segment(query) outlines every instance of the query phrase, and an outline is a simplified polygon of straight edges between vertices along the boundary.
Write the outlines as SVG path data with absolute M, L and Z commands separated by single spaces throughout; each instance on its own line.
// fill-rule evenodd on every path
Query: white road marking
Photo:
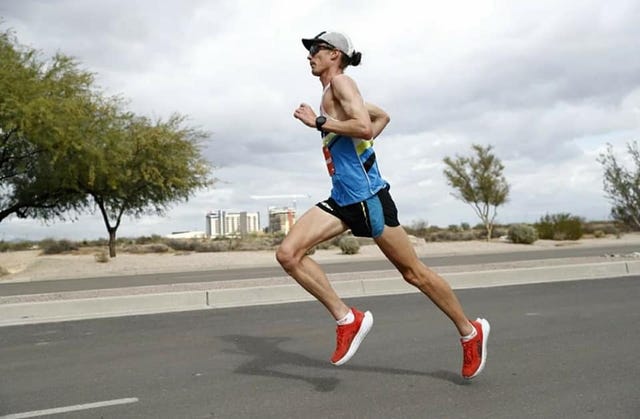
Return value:
M 124 398 L 120 399 L 84 404 L 35 411 L 11 414 L 4 416 L 0 416 L 0 419 L 16 419 L 31 418 L 41 416 L 57 414 L 83 410 L 94 409 L 104 407 L 126 404 L 135 403 L 140 400 L 137 398 Z

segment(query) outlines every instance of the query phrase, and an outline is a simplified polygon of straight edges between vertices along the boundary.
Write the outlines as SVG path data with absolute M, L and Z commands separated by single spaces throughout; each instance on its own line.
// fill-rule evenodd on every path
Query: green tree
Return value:
M 616 157 L 611 144 L 607 144 L 607 149 L 605 153 L 601 153 L 598 159 L 604 170 L 604 174 L 603 181 L 605 194 L 612 205 L 611 214 L 612 218 L 617 221 L 636 230 L 640 228 L 640 151 L 637 141 L 627 143 L 627 152 L 630 157 L 633 168 L 630 169 L 621 164 Z
M 92 140 L 90 164 L 86 164 L 78 179 L 78 188 L 90 196 L 101 214 L 108 232 L 110 256 L 116 257 L 116 234 L 124 215 L 136 218 L 146 214 L 163 215 L 173 202 L 188 200 L 196 190 L 210 185 L 213 181 L 209 176 L 211 169 L 210 164 L 201 156 L 200 143 L 208 134 L 185 125 L 185 117 L 176 114 L 164 121 L 151 122 L 148 118 L 118 112 L 105 115 L 102 132 Z
M 74 189 L 74 179 L 69 160 L 78 158 L 79 150 L 93 117 L 93 77 L 90 73 L 79 70 L 76 61 L 60 54 L 47 61 L 40 60 L 35 50 L 20 46 L 11 31 L 0 32 L 0 222 L 13 214 L 21 218 L 36 217 L 46 220 L 57 217 L 72 209 L 81 209 L 86 202 L 85 196 Z
M 503 174 L 504 167 L 500 160 L 492 153 L 492 146 L 483 147 L 474 143 L 472 147 L 474 155 L 470 157 L 456 155 L 455 159 L 446 156 L 443 161 L 447 167 L 443 171 L 449 185 L 455 189 L 454 196 L 472 207 L 481 220 L 487 232 L 487 242 L 491 238 L 495 218 L 497 214 L 497 208 L 508 200 L 509 186 Z
M 102 214 L 109 236 L 110 255 L 114 258 L 116 233 L 124 215 L 136 218 L 148 213 L 163 214 L 172 202 L 188 199 L 197 189 L 211 184 L 210 167 L 201 155 L 199 143 L 207 134 L 185 125 L 185 118 L 178 115 L 153 123 L 148 119 L 124 110 L 123 101 L 118 97 L 106 98 L 94 88 L 92 74 L 80 70 L 74 60 L 61 54 L 48 61 L 39 60 L 36 50 L 20 46 L 9 31 L 0 33 L 0 221 L 11 215 L 49 220 L 97 208 Z

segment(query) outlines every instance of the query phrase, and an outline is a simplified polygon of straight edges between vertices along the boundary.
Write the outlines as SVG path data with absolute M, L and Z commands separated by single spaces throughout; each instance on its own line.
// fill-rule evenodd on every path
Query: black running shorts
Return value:
M 397 209 L 393 200 L 389 192 L 390 187 L 388 184 L 375 195 L 364 201 L 340 207 L 332 197 L 315 205 L 333 215 L 342 221 L 350 228 L 353 235 L 361 237 L 367 237 L 378 238 L 382 233 L 385 226 L 395 227 L 400 225 L 397 216 Z

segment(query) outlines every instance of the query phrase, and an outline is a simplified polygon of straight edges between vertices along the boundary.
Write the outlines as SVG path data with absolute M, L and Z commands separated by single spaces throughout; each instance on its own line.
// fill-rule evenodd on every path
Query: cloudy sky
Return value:
M 311 74 L 300 39 L 330 28 L 348 33 L 363 57 L 361 66 L 346 71 L 356 80 L 365 99 L 386 109 L 393 120 L 376 143 L 379 164 L 399 208 L 401 223 L 409 225 L 418 220 L 441 226 L 479 222 L 470 206 L 453 198 L 442 171 L 444 157 L 469 154 L 471 144 L 493 145 L 495 153 L 502 161 L 511 190 L 509 203 L 499 208 L 498 223 L 534 222 L 547 213 L 567 212 L 595 221 L 609 218 L 609 205 L 602 192 L 602 168 L 596 159 L 609 141 L 623 158 L 625 143 L 640 139 L 640 1 L 634 0 L 513 1 L 509 0 L 424 1 L 384 0 L 265 1 L 211 0 L 153 1 L 149 0 L 0 0 L 1 30 L 12 29 L 21 43 L 41 50 L 43 60 L 58 51 L 76 58 L 108 95 L 123 95 L 137 114 L 163 118 L 174 112 L 188 115 L 190 124 L 212 133 L 204 151 L 222 182 L 187 201 L 175 205 L 166 216 L 124 220 L 118 236 L 134 236 L 204 229 L 205 212 L 219 208 L 262 212 L 263 225 L 268 205 L 290 205 L 294 199 L 255 200 L 254 195 L 307 195 L 295 201 L 300 212 L 329 196 L 330 184 L 321 154 L 319 135 L 292 117 L 293 110 L 303 101 L 318 107 L 322 87 Z M 82 216 L 77 222 L 56 222 L 48 226 L 33 220 L 8 219 L 0 223 L 0 241 L 19 237 L 36 240 L 46 237 L 82 239 L 107 236 L 99 214 Z

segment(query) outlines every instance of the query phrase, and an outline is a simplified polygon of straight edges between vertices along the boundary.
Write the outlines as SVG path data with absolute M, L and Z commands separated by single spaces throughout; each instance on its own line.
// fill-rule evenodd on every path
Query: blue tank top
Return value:
M 323 131 L 322 135 L 323 143 L 323 152 L 328 171 L 332 181 L 331 197 L 341 206 L 348 205 L 363 201 L 373 196 L 385 186 L 387 182 L 382 178 L 376 161 L 376 157 L 373 147 L 373 140 L 356 139 L 351 137 Z M 321 104 L 320 111 L 323 116 L 333 119 L 330 115 L 326 114 Z M 330 87 L 329 83 L 325 88 L 323 94 Z
M 373 196 L 386 185 L 386 181 L 382 178 L 376 161 L 376 157 L 373 147 L 373 141 L 358 139 L 332 133 L 326 133 L 323 137 L 323 151 L 332 183 L 331 197 L 341 206 L 348 205 L 363 201 Z

